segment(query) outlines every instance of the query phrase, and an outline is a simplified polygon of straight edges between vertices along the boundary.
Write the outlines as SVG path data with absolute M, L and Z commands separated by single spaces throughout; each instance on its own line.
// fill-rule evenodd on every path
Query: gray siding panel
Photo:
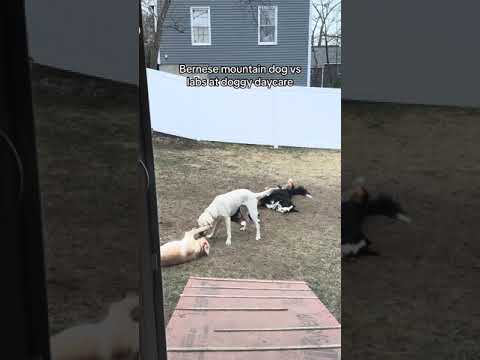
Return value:
M 479 85 L 480 81 L 480 46 L 478 46 L 480 2 L 468 0 L 455 1 L 453 8 L 451 2 L 407 0 L 399 1 L 369 0 L 371 1 L 344 1 L 342 5 L 343 33 L 343 78 L 342 97 L 349 100 L 372 101 L 440 105 L 471 106 L 480 107 Z
M 241 0 L 177 0 L 172 3 L 165 23 L 160 46 L 161 64 L 199 64 L 222 65 L 238 65 L 257 64 L 268 65 L 273 64 L 302 66 L 304 69 L 300 75 L 294 78 L 297 85 L 306 85 L 308 69 L 309 11 L 310 0 L 272 1 L 269 4 L 278 6 L 278 26 L 277 45 L 258 45 L 257 18 L 257 6 L 251 9 Z M 190 12 L 190 6 L 210 6 L 211 28 L 211 46 L 195 46 L 191 45 Z M 168 54 L 168 58 L 163 57 Z

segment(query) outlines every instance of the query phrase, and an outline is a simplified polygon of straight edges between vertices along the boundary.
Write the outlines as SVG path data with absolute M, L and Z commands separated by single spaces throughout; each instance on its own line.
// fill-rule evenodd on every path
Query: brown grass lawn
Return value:
M 316 294 L 339 321 L 340 319 L 340 294 L 341 290 L 339 241 L 340 237 L 340 152 L 336 151 L 292 148 L 274 149 L 270 147 L 200 142 L 156 135 L 153 139 L 154 148 L 161 243 L 182 237 L 184 232 L 195 226 L 198 217 L 216 195 L 238 188 L 245 188 L 261 192 L 265 187 L 285 183 L 290 176 L 313 193 L 313 199 L 299 197 L 293 198 L 300 212 L 283 215 L 267 209 L 260 209 L 262 239 L 255 242 L 255 229 L 251 226 L 245 233 L 240 231 L 238 224 L 232 224 L 232 247 L 225 247 L 226 227 L 221 223 L 215 236 L 211 241 L 211 255 L 186 264 L 163 269 L 163 277 L 166 321 L 169 319 L 189 276 L 273 279 L 297 279 L 307 281 Z
M 137 157 L 138 97 L 134 88 L 36 67 L 34 71 L 34 106 L 39 162 L 39 171 L 44 213 L 44 237 L 50 330 L 52 334 L 78 323 L 98 320 L 105 316 L 109 304 L 120 299 L 124 292 L 131 290 L 138 291 L 139 280 L 138 243 L 137 233 L 139 219 L 136 213 L 138 180 L 137 175 Z

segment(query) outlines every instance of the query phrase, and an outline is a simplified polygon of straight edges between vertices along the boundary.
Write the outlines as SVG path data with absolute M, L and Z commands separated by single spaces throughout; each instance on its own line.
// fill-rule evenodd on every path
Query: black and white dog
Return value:
M 369 194 L 363 186 L 357 186 L 355 190 L 348 200 L 341 202 L 341 246 L 342 256 L 378 255 L 378 253 L 370 249 L 371 242 L 363 232 L 363 225 L 367 217 L 380 215 L 395 219 L 409 223 L 410 219 L 397 201 L 393 200 L 389 195 L 381 194 L 371 200 Z
M 296 186 L 291 178 L 287 183 L 284 187 L 277 185 L 277 189 L 273 191 L 270 195 L 264 198 L 259 201 L 259 205 L 260 205 L 281 213 L 295 212 L 297 211 L 293 202 L 292 201 L 292 196 L 297 195 L 305 196 L 312 199 L 312 195 L 308 192 L 306 188 L 302 186 Z

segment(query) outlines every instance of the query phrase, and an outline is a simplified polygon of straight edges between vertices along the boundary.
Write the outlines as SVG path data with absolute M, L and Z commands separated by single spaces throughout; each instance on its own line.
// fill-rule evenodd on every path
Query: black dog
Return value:
M 342 256 L 378 255 L 378 253 L 370 249 L 371 242 L 363 232 L 363 226 L 365 219 L 369 216 L 375 216 L 379 215 L 397 219 L 406 222 L 411 222 L 398 202 L 394 201 L 389 195 L 381 194 L 370 200 L 368 192 L 362 186 L 358 187 L 349 200 L 342 202 L 341 207 L 341 240 Z
M 281 186 L 277 185 L 278 189 L 273 191 L 270 195 L 264 198 L 259 201 L 259 206 L 263 206 L 282 213 L 294 212 L 298 212 L 295 207 L 294 203 L 292 201 L 292 197 L 296 195 L 300 195 L 312 198 L 311 194 L 302 186 L 296 186 L 291 179 L 290 179 L 285 187 L 282 188 Z

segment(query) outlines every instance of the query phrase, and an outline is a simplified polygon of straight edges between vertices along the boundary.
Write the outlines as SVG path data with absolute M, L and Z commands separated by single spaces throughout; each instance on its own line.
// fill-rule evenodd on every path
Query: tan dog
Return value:
M 211 227 L 209 226 L 205 226 L 198 228 L 185 232 L 184 238 L 181 240 L 172 241 L 165 244 L 160 247 L 161 262 L 161 266 L 167 266 L 181 264 L 192 260 L 203 255 L 209 256 L 209 243 L 205 237 L 201 237 L 198 239 L 194 238 Z
M 67 329 L 51 337 L 50 344 L 52 360 L 78 360 L 89 359 L 110 360 L 115 357 L 128 358 L 132 359 L 138 354 L 139 348 L 139 328 L 138 323 L 134 318 L 134 312 L 139 306 L 139 297 L 133 294 L 129 294 L 123 300 L 111 304 L 109 310 L 107 317 L 101 322 L 88 324 L 84 324 Z

